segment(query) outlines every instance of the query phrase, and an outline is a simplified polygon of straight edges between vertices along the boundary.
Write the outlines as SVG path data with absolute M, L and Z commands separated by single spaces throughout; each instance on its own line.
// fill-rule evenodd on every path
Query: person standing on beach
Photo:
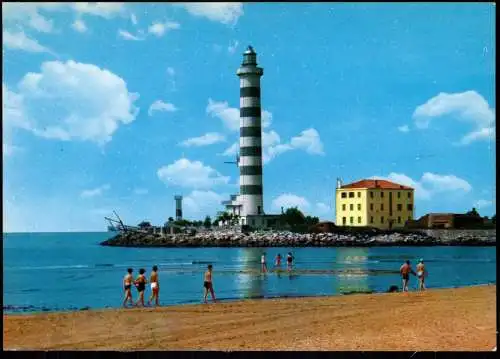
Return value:
M 212 275 L 212 265 L 208 265 L 207 270 L 204 275 L 204 302 L 206 305 L 207 301 L 207 297 L 209 292 L 210 292 L 212 299 L 215 304 L 216 300 L 213 288 Z
M 425 285 L 424 280 L 425 282 L 425 277 L 427 274 L 424 263 L 423 259 L 420 259 L 418 264 L 416 268 L 418 281 L 418 290 L 421 291 L 425 290 Z
M 132 277 L 133 269 L 128 267 L 127 272 L 127 273 L 124 278 L 123 283 L 125 295 L 125 297 L 123 301 L 123 306 L 126 307 L 126 304 L 128 300 L 132 306 L 133 304 L 134 306 L 132 295 L 131 287 L 133 280 L 133 275 Z
M 293 263 L 294 258 L 291 252 L 289 252 L 287 256 L 287 268 L 289 272 L 292 269 Z
M 414 275 L 415 275 L 415 272 L 412 270 L 409 259 L 400 267 L 400 272 L 402 277 L 403 285 L 403 292 L 408 292 L 409 276 L 410 273 Z
M 267 268 L 265 254 L 264 252 L 261 257 L 261 269 L 262 273 L 266 273 L 267 272 Z
M 279 252 L 275 258 L 275 266 L 277 267 L 281 267 L 281 254 L 280 256 Z
M 152 267 L 152 270 L 150 280 L 152 293 L 148 301 L 148 306 L 149 306 L 152 300 L 155 299 L 155 305 L 159 307 L 159 291 L 158 272 L 158 268 L 156 265 Z
M 145 275 L 144 275 L 146 271 L 145 270 L 141 268 L 139 271 L 139 275 L 135 281 L 134 283 L 139 293 L 139 298 L 137 302 L 136 303 L 136 307 L 140 302 L 143 307 L 145 306 L 144 301 L 144 294 L 147 282 Z

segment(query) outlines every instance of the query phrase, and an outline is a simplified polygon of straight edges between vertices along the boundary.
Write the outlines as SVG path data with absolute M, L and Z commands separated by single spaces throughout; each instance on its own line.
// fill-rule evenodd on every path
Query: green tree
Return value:
M 173 222 L 174 221 L 173 217 L 169 217 L 168 220 L 168 222 Z
M 212 224 L 212 222 L 210 216 L 206 216 L 203 224 L 205 228 L 210 228 Z
M 494 214 L 491 219 L 492 223 L 496 225 L 496 214 Z
M 146 221 L 142 221 L 142 222 L 138 224 L 138 227 L 141 229 L 146 229 L 151 227 L 152 226 L 150 222 Z
M 472 210 L 466 213 L 468 215 L 478 217 L 480 216 L 476 209 L 477 208 L 472 208 Z

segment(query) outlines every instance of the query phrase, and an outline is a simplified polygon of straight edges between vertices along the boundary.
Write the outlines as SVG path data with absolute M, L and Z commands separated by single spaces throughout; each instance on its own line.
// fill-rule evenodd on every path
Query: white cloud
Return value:
M 9 91 L 5 85 L 2 90 L 9 96 L 8 100 L 9 104 L 4 107 L 4 121 L 14 127 L 25 129 L 41 137 L 65 140 L 77 139 L 85 141 L 92 141 L 103 144 L 111 140 L 113 134 L 118 128 L 120 124 L 127 124 L 135 120 L 139 109 L 134 106 L 134 101 L 138 99 L 138 94 L 128 92 L 126 83 L 123 79 L 109 71 L 90 64 L 77 63 L 71 60 L 67 62 L 52 61 L 42 63 L 40 73 L 27 73 L 19 83 L 17 93 Z
M 225 127 L 231 131 L 235 132 L 239 131 L 240 125 L 240 110 L 236 108 L 229 107 L 228 102 L 226 101 L 214 101 L 210 98 L 209 98 L 207 107 L 206 112 L 213 117 L 220 119 L 223 123 Z M 267 128 L 271 125 L 272 121 L 272 113 L 266 110 L 262 110 L 262 127 Z
M 143 195 L 148 194 L 148 189 L 142 188 L 138 188 L 134 189 L 134 194 L 139 195 Z
M 324 155 L 323 146 L 319 134 L 314 128 L 310 128 L 301 132 L 300 135 L 292 138 L 289 143 L 281 143 L 280 137 L 276 131 L 272 130 L 268 132 L 262 131 L 263 162 L 265 164 L 275 157 L 291 150 L 297 149 L 301 149 L 310 154 L 317 155 Z M 209 99 L 206 112 L 213 117 L 220 119 L 223 123 L 225 127 L 231 131 L 235 132 L 239 131 L 240 125 L 240 113 L 239 109 L 230 107 L 227 101 L 220 102 Z M 271 126 L 273 119 L 272 113 L 262 109 L 262 127 L 265 129 Z M 223 155 L 229 156 L 234 155 L 237 150 L 236 144 L 224 151 Z
M 442 175 L 425 172 L 422 176 L 420 180 L 415 180 L 404 174 L 395 173 L 393 172 L 386 177 L 374 176 L 370 178 L 375 179 L 385 179 L 393 182 L 411 187 L 415 189 L 415 194 L 416 198 L 424 200 L 429 200 L 436 194 L 448 192 L 460 192 L 467 193 L 472 190 L 472 186 L 465 180 L 453 175 Z
M 146 38 L 136 36 L 127 31 L 119 29 L 118 32 L 118 36 L 124 39 L 124 40 L 137 41 L 142 41 Z
M 4 30 L 3 33 L 3 46 L 8 49 L 13 50 L 19 50 L 29 52 L 41 53 L 45 52 L 48 53 L 52 53 L 49 49 L 39 44 L 37 41 L 27 37 L 23 31 L 19 31 L 14 33 Z
M 435 118 L 447 115 L 459 120 L 471 123 L 475 129 L 466 135 L 460 140 L 459 144 L 466 145 L 478 140 L 490 140 L 494 138 L 495 115 L 494 111 L 483 97 L 475 91 L 467 91 L 462 93 L 440 93 L 415 109 L 413 116 L 416 126 L 421 129 L 428 128 L 431 121 Z
M 80 196 L 83 198 L 89 198 L 102 195 L 104 191 L 106 191 L 110 189 L 110 185 L 109 184 L 105 184 L 105 185 L 92 189 L 82 191 Z
M 73 22 L 72 27 L 73 29 L 78 32 L 82 33 L 87 31 L 87 29 L 86 25 L 83 20 L 79 19 L 77 19 Z
M 478 209 L 486 208 L 492 206 L 493 202 L 494 201 L 481 199 L 474 202 L 473 207 Z
M 2 4 L 2 20 L 7 26 L 28 27 L 34 30 L 45 33 L 50 33 L 55 31 L 53 21 L 47 18 L 42 13 L 58 11 L 74 11 L 79 18 L 82 15 L 92 15 L 110 19 L 119 14 L 124 14 L 124 3 L 91 3 L 87 2 L 73 3 L 39 2 L 41 3 L 21 3 L 7 2 Z
M 198 189 L 209 188 L 218 185 L 223 185 L 228 183 L 230 178 L 222 175 L 214 169 L 208 166 L 205 166 L 201 161 L 193 161 L 183 158 L 171 164 L 160 168 L 157 172 L 158 178 L 166 184 L 171 185 Z
M 296 207 L 304 212 L 310 208 L 310 203 L 303 197 L 298 196 L 290 193 L 286 193 L 279 196 L 272 201 L 272 205 L 273 209 L 277 210 L 282 208 L 285 210 L 288 208 Z
M 97 16 L 102 17 L 106 19 L 110 19 L 120 14 L 125 14 L 125 4 L 122 2 L 109 2 L 111 3 L 97 2 L 94 3 L 90 2 L 78 2 L 76 3 L 72 3 L 71 5 L 75 11 L 81 14 L 85 14 Z
M 205 215 L 209 215 L 212 216 L 212 221 L 217 210 L 222 208 L 221 202 L 227 199 L 228 195 L 226 194 L 218 194 L 212 191 L 205 191 L 193 190 L 189 195 L 183 198 L 184 213 L 185 217 L 196 218 L 203 221 Z
M 320 138 L 319 133 L 315 129 L 311 128 L 306 130 L 302 131 L 300 135 L 291 139 L 291 146 L 298 149 L 304 149 L 307 153 L 312 154 L 324 155 L 323 149 L 323 145 Z
M 236 142 L 234 143 L 224 151 L 221 155 L 226 156 L 235 156 L 238 152 L 239 148 L 239 144 L 240 143 Z
M 398 131 L 405 133 L 409 132 L 409 126 L 407 125 L 403 125 L 398 127 Z
M 173 76 L 175 75 L 175 71 L 174 68 L 170 67 L 168 67 L 167 70 L 167 74 L 172 77 Z
M 148 32 L 157 36 L 157 37 L 161 37 L 167 32 L 170 30 L 178 29 L 180 28 L 180 24 L 176 22 L 168 21 L 164 23 L 160 23 L 158 22 L 154 23 L 148 28 Z
M 227 49 L 230 54 L 234 54 L 239 44 L 240 43 L 236 40 L 232 42 L 228 47 L 228 49 Z
M 180 145 L 183 146 L 188 147 L 195 146 L 197 147 L 211 145 L 216 143 L 223 142 L 225 141 L 225 137 L 219 133 L 211 132 L 210 133 L 206 133 L 205 135 L 198 137 L 190 138 L 181 142 Z
M 315 206 L 316 208 L 316 212 L 320 215 L 331 214 L 332 210 L 331 207 L 326 204 L 321 202 L 317 202 Z
M 206 3 L 192 3 L 176 4 L 176 6 L 181 6 L 185 8 L 190 14 L 200 17 L 204 17 L 212 21 L 218 22 L 229 25 L 235 25 L 237 22 L 239 17 L 243 15 L 243 3 Z
M 138 21 L 136 16 L 133 12 L 132 14 L 131 12 L 130 19 L 133 25 L 137 25 L 138 23 Z
M 178 110 L 174 105 L 170 103 L 166 103 L 161 100 L 157 100 L 152 104 L 151 104 L 149 108 L 148 113 L 149 116 L 153 116 L 153 115 L 155 111 L 166 112 L 174 112 Z

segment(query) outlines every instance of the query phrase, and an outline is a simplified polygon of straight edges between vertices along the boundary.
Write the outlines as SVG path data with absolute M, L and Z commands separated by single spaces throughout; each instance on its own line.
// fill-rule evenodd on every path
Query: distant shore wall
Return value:
M 365 247 L 372 246 L 496 246 L 496 230 L 417 230 L 410 232 L 376 232 L 300 234 L 296 233 L 271 231 L 263 232 L 254 232 L 247 234 L 230 231 L 219 231 L 203 232 L 192 235 L 179 234 L 175 235 L 166 235 L 131 232 L 120 234 L 100 244 L 106 246 L 142 247 L 332 247 L 355 246 Z

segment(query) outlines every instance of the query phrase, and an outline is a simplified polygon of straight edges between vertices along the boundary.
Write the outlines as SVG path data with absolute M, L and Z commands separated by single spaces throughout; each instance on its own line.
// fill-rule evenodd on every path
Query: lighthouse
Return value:
M 263 74 L 263 69 L 257 66 L 257 54 L 250 45 L 243 54 L 243 62 L 236 72 L 240 80 L 240 141 L 239 145 L 240 149 L 238 166 L 239 166 L 240 177 L 239 181 L 240 191 L 238 198 L 241 208 L 241 217 L 256 216 L 260 216 L 264 215 L 263 205 L 262 136 L 261 113 L 261 92 L 260 79 Z

